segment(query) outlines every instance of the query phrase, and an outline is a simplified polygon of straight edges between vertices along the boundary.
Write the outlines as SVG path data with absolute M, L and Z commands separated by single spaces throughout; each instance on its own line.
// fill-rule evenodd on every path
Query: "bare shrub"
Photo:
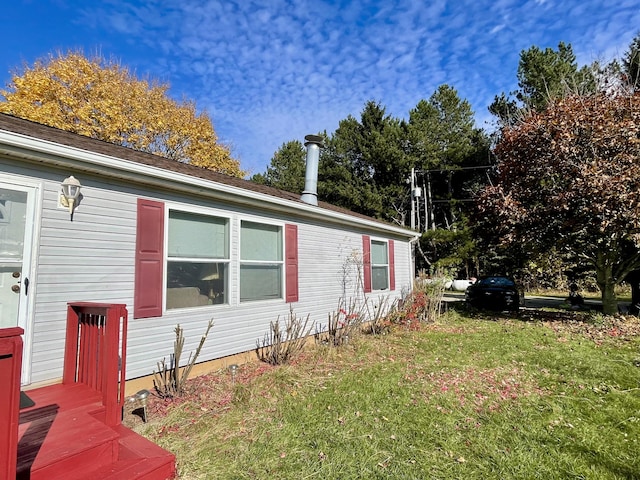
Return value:
M 306 319 L 298 318 L 294 312 L 292 307 L 290 307 L 290 312 L 283 328 L 280 323 L 280 317 L 274 322 L 270 322 L 270 332 L 265 335 L 262 341 L 257 341 L 256 352 L 258 358 L 262 361 L 272 365 L 279 365 L 287 363 L 297 354 L 303 349 L 306 342 L 306 337 L 310 335 L 311 327 L 308 326 L 309 320 L 309 314 Z
M 401 300 L 395 304 L 389 311 L 387 315 L 380 320 L 382 326 L 386 326 L 387 331 L 390 325 L 396 325 L 403 326 L 410 330 L 419 330 L 422 324 L 435 322 L 442 315 L 444 292 L 446 288 L 447 279 L 443 277 L 428 278 L 424 275 L 420 275 L 415 281 L 413 290 L 409 292 L 403 292 L 403 296 Z
M 326 331 L 321 324 L 319 330 L 317 326 L 314 336 L 316 343 L 327 344 L 331 346 L 340 346 L 349 342 L 350 337 L 352 340 L 360 331 L 364 316 L 362 310 L 357 307 L 357 302 L 352 301 L 348 307 L 341 298 L 337 310 L 328 314 L 328 321 Z
M 389 333 L 392 322 L 390 320 L 398 310 L 398 302 L 394 301 L 390 303 L 389 297 L 383 297 L 378 305 L 373 308 L 373 313 L 368 320 L 368 323 L 366 331 L 367 333 L 376 335 Z
M 205 342 L 210 330 L 214 324 L 211 318 L 204 334 L 201 338 L 200 342 L 194 354 L 190 353 L 186 366 L 180 372 L 180 361 L 184 345 L 184 337 L 182 327 L 178 324 L 175 329 L 176 338 L 174 342 L 174 352 L 170 357 L 169 365 L 164 358 L 157 363 L 158 371 L 153 370 L 153 382 L 156 392 L 160 397 L 165 398 L 178 397 L 184 393 L 184 386 Z

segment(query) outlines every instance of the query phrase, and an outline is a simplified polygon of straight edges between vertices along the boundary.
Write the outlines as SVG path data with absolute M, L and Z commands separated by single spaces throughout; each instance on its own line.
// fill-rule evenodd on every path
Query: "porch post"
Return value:
M 19 417 L 22 356 L 23 343 L 21 336 L 24 332 L 21 327 L 0 329 L 0 385 L 4 386 L 0 391 L 0 451 L 7 453 L 7 461 L 4 465 L 0 465 L 0 480 L 15 480 L 16 476 Z
M 62 384 L 71 384 L 77 382 L 77 368 L 78 346 L 79 318 L 79 314 L 74 308 L 72 304 L 68 304 L 67 309 L 67 319 L 64 356 L 63 377 Z

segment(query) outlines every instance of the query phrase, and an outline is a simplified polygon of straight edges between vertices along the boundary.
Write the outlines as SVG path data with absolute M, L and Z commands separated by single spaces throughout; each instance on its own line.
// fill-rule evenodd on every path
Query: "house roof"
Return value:
M 187 191 L 234 203 L 250 204 L 265 209 L 295 212 L 304 216 L 321 217 L 340 223 L 360 224 L 367 227 L 395 233 L 407 237 L 416 237 L 416 232 L 363 215 L 320 201 L 317 207 L 300 201 L 300 195 L 184 163 L 62 130 L 5 114 L 0 114 L 0 152 L 32 162 L 75 168 L 82 171 L 115 177 L 129 182 L 149 184 L 168 190 Z

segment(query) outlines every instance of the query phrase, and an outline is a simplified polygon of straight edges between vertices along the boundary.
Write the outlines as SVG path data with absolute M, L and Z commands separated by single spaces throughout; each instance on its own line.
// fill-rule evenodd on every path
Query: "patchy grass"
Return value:
M 317 346 L 306 350 L 293 364 L 275 367 L 260 363 L 242 365 L 233 383 L 227 370 L 188 381 L 187 396 L 171 401 L 155 398 L 149 404 L 149 424 L 143 424 L 129 414 L 125 418 L 135 429 L 176 454 L 180 479 L 292 479 L 313 478 L 336 479 L 361 478 L 499 479 L 546 478 L 620 479 L 640 478 L 639 436 L 640 432 L 640 323 L 633 317 L 605 318 L 579 315 L 572 312 L 524 314 L 517 318 L 477 315 L 473 319 L 451 311 L 439 320 L 418 330 L 396 329 L 386 336 L 360 336 L 339 348 Z

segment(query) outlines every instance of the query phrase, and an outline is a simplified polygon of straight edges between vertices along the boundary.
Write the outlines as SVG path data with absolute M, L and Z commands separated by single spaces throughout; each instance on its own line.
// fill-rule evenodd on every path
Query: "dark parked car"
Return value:
M 487 276 L 480 279 L 466 289 L 465 298 L 467 304 L 479 308 L 483 308 L 495 310 L 507 310 L 518 311 L 520 303 L 520 297 L 519 292 L 515 283 L 512 279 L 501 276 Z

